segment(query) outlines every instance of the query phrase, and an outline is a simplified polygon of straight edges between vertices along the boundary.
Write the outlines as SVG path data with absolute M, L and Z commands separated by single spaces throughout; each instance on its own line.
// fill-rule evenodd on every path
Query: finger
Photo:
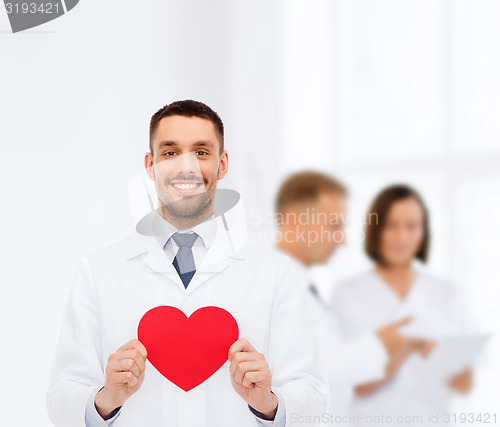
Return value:
M 250 342 L 245 338 L 241 338 L 232 344 L 229 350 L 228 355 L 229 361 L 235 352 L 252 352 L 257 350 L 250 344 Z
M 125 372 L 129 371 L 133 373 L 135 376 L 139 376 L 141 372 L 136 362 L 132 359 L 128 358 L 128 359 L 115 360 L 112 366 L 111 367 L 112 371 L 119 372 Z
M 427 341 L 427 346 L 426 346 L 429 351 L 431 351 L 436 345 L 436 341 Z
M 470 377 L 470 371 L 465 370 L 461 372 L 460 372 L 456 375 L 453 378 L 458 381 L 467 381 Z
M 431 350 L 435 343 L 433 341 L 429 341 L 424 339 L 409 339 L 408 341 L 415 347 L 427 350 Z
M 266 368 L 266 364 L 261 361 L 250 361 L 246 362 L 242 362 L 237 364 L 234 371 L 234 379 L 238 384 L 242 384 L 244 376 L 247 372 L 256 371 L 261 370 Z
M 138 350 L 134 348 L 134 349 L 120 351 L 115 354 L 115 360 L 130 359 L 134 360 L 138 367 L 141 371 L 145 369 L 145 359 L 142 354 Z
M 399 328 L 412 322 L 413 320 L 414 319 L 410 316 L 408 316 L 404 318 L 399 320 L 392 324 L 396 329 L 400 329 Z
M 127 384 L 131 386 L 134 386 L 138 383 L 138 379 L 132 372 L 128 371 L 126 372 L 116 372 L 113 376 L 112 382 L 115 384 Z
M 147 351 L 144 345 L 137 339 L 133 339 L 125 344 L 116 351 L 118 351 L 134 349 L 138 350 L 142 355 L 145 358 L 147 358 Z
M 266 371 L 264 370 L 260 370 L 258 371 L 253 371 L 245 373 L 242 383 L 243 386 L 247 388 L 251 388 L 255 387 L 256 384 L 263 382 L 266 378 Z
M 233 374 L 236 368 L 239 363 L 244 362 L 254 361 L 258 359 L 258 353 L 254 352 L 240 352 L 236 353 L 232 356 L 229 369 L 230 369 L 231 374 Z

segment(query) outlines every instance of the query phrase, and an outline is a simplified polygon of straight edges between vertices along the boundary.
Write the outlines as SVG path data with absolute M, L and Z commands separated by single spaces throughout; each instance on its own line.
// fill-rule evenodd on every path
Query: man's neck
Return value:
M 166 211 L 162 205 L 158 210 L 160 216 L 176 228 L 181 231 L 189 230 L 193 228 L 207 219 L 213 215 L 213 209 L 210 204 L 210 208 L 196 216 L 188 217 L 180 217 L 169 215 Z
M 298 248 L 297 245 L 291 243 L 287 243 L 284 239 L 280 239 L 277 243 L 278 248 L 295 259 L 306 267 L 310 267 L 312 264 L 309 260 L 305 259 L 301 252 Z

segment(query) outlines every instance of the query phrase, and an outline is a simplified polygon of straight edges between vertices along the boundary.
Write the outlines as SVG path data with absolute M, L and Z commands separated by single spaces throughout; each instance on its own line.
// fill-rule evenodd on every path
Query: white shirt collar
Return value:
M 191 233 L 195 232 L 199 235 L 206 249 L 210 247 L 216 237 L 218 224 L 214 215 L 211 216 L 191 229 L 187 230 L 179 230 L 167 221 L 159 214 L 158 210 L 155 210 L 155 214 L 153 220 L 153 224 L 154 236 L 163 249 L 173 234 L 177 232 L 182 233 Z
M 313 278 L 311 272 L 311 268 L 306 266 L 300 261 L 289 253 L 285 251 L 276 244 L 276 249 L 280 252 L 289 257 L 294 265 L 297 274 L 297 278 L 299 282 L 304 288 L 309 289 L 309 287 L 313 282 Z

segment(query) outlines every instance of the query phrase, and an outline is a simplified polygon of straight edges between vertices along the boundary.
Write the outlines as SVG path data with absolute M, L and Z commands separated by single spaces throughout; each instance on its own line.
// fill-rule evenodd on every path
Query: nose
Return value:
M 196 174 L 200 172 L 198 160 L 194 151 L 192 152 L 185 153 L 176 157 L 176 172 L 179 174 Z

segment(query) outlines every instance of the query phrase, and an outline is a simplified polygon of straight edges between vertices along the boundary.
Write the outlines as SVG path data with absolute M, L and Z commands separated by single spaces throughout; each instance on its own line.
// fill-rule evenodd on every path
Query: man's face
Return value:
M 326 263 L 340 245 L 345 243 L 344 229 L 345 213 L 345 196 L 337 192 L 322 192 L 316 200 L 291 206 L 285 215 L 290 215 L 286 221 L 284 229 L 284 238 L 288 239 L 296 245 L 296 252 L 300 254 L 300 258 L 309 265 Z
M 172 116 L 164 118 L 159 122 L 152 143 L 154 153 L 147 153 L 145 159 L 145 167 L 150 178 L 154 180 L 157 194 L 167 216 L 174 218 L 188 218 L 207 217 L 214 211 L 211 203 L 218 180 L 223 178 L 227 172 L 228 161 L 227 152 L 220 153 L 220 142 L 213 124 L 210 120 L 197 117 Z
M 312 263 L 317 264 L 326 263 L 340 245 L 345 243 L 344 229 L 345 213 L 345 197 L 339 193 L 330 192 L 320 194 L 317 200 L 310 205 L 313 209 L 310 218 L 310 223 L 305 227 L 312 236 L 320 236 L 317 241 L 311 241 L 310 254 Z

